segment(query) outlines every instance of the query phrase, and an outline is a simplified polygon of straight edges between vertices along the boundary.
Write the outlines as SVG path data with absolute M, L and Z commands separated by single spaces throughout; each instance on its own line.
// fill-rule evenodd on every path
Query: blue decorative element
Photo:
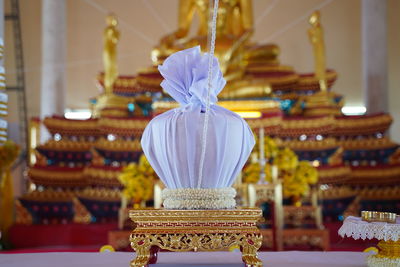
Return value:
M 152 110 L 152 103 L 137 103 L 138 105 L 141 109 L 144 116 L 149 116 Z
M 334 101 L 336 104 L 340 103 L 340 102 L 343 98 L 343 96 L 338 96 L 334 98 Z
M 73 164 L 79 163 L 86 164 L 92 161 L 92 155 L 90 151 L 57 151 L 48 149 L 40 148 L 36 148 L 39 153 L 47 158 L 47 165 L 57 165 L 62 162 L 67 163 L 75 163 Z
M 351 197 L 347 197 L 335 199 L 323 199 L 322 202 L 323 209 L 322 209 L 324 220 L 325 221 L 335 221 L 340 220 L 341 217 L 346 210 L 348 206 L 352 203 L 355 198 L 355 196 L 349 196 Z
M 91 214 L 91 221 L 94 223 L 99 222 L 97 223 L 115 221 L 118 219 L 118 214 L 121 204 L 120 200 L 99 200 L 81 197 L 78 197 L 79 200 Z
M 73 205 L 72 201 L 47 201 L 45 202 L 41 201 L 29 200 L 20 198 L 19 200 L 23 207 L 25 207 L 31 215 L 33 220 L 33 224 L 41 224 L 45 222 L 58 223 L 62 223 L 63 221 L 68 222 L 72 222 L 74 214 Z
M 330 157 L 337 151 L 338 147 L 334 147 L 336 148 L 332 148 L 323 150 L 314 150 L 310 151 L 310 150 L 299 151 L 295 151 L 295 152 L 299 158 L 299 160 L 303 160 L 312 161 L 317 160 L 324 164 L 327 164 Z
M 127 107 L 129 112 L 133 113 L 135 109 L 135 107 L 134 103 L 128 103 Z
M 109 165 L 113 162 L 117 161 L 118 162 L 138 162 L 139 158 L 142 153 L 142 151 L 112 151 L 95 148 L 98 153 L 104 158 L 104 163 L 105 165 Z
M 398 145 L 383 149 L 359 150 L 348 150 L 344 151 L 343 156 L 343 160 L 348 161 L 374 161 L 378 163 L 387 163 L 390 156 L 397 150 L 399 146 L 396 146 Z
M 290 114 L 290 112 L 296 102 L 296 100 L 284 99 L 286 100 L 281 100 L 280 103 L 280 107 L 285 114 Z

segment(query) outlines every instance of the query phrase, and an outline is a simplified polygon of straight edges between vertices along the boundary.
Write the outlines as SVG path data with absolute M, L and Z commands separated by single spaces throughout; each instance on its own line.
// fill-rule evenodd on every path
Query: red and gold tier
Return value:
M 122 186 L 118 179 L 118 177 L 122 169 L 122 167 L 107 166 L 101 165 L 91 165 L 93 166 L 86 167 L 84 170 L 83 175 L 85 179 L 89 185 L 94 186 L 112 188 L 122 188 Z
M 375 134 L 379 133 L 381 134 L 385 133 L 390 126 L 392 122 L 392 118 L 389 114 L 381 113 L 374 114 L 355 116 L 339 116 L 335 118 L 336 122 L 336 126 L 332 134 L 333 135 L 338 137 L 343 136 L 363 136 Z
M 129 118 L 115 117 L 104 117 L 98 120 L 98 130 L 104 135 L 112 134 L 118 136 L 128 138 L 140 138 L 145 128 L 151 119 L 151 117 L 146 117 L 133 117 Z
M 62 139 L 58 141 L 49 139 L 45 144 L 39 145 L 36 149 L 40 154 L 46 158 L 46 165 L 72 166 L 76 166 L 81 167 L 87 165 L 92 161 L 92 157 L 91 148 L 93 146 L 93 142 L 85 141 L 73 141 L 66 139 Z
M 303 91 L 305 92 L 310 91 L 315 91 L 313 92 L 320 91 L 320 89 L 319 80 L 316 78 L 314 73 L 302 73 L 304 74 L 299 74 L 299 77 L 298 82 L 295 88 L 296 91 Z M 338 76 L 336 71 L 334 70 L 327 70 L 326 75 L 328 86 L 328 88 L 332 88 Z
M 83 175 L 83 167 L 70 167 L 48 166 L 43 166 L 35 165 L 29 169 L 28 174 L 31 181 L 36 185 L 40 185 L 46 187 L 52 187 L 56 188 L 59 187 L 63 188 L 74 187 L 83 187 L 87 185 L 87 183 Z
M 331 116 L 315 116 L 311 117 L 295 116 L 289 116 L 285 117 L 282 123 L 282 128 L 278 135 L 280 137 L 284 139 L 287 138 L 298 138 L 303 135 L 307 136 L 315 136 L 319 135 L 324 136 L 330 134 L 334 128 L 335 122 L 334 118 Z
M 67 119 L 65 117 L 57 116 L 53 116 L 51 117 L 46 117 L 43 122 L 43 123 L 52 135 L 59 134 L 62 136 L 74 137 L 78 138 L 78 137 L 84 140 L 93 138 L 97 138 L 101 134 L 98 128 L 98 120 L 96 119 L 79 120 Z
M 249 80 L 254 80 L 261 81 L 266 84 L 270 85 L 273 91 L 289 91 L 294 89 L 299 79 L 299 75 L 295 72 L 293 68 L 289 66 L 276 65 L 256 64 L 251 64 L 246 67 L 245 74 L 242 79 Z
M 158 71 L 157 67 L 149 67 L 139 71 L 136 76 L 132 75 L 120 75 L 115 82 L 113 88 L 113 93 L 120 96 L 130 97 L 135 96 L 142 94 L 155 93 L 161 93 L 162 89 L 160 85 L 162 78 Z M 97 77 L 98 85 L 102 91 L 104 89 L 104 73 L 100 73 Z

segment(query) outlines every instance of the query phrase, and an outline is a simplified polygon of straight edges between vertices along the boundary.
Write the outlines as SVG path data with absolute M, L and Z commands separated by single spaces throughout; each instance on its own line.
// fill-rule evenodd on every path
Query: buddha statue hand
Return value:
M 178 30 L 162 37 L 161 42 L 160 41 L 161 46 L 166 48 L 170 48 L 175 46 L 177 40 L 183 39 L 187 35 L 187 31 L 183 29 L 178 29 Z

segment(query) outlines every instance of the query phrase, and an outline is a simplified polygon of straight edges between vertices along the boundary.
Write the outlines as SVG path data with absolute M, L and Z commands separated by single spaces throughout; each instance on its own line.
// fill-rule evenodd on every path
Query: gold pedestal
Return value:
M 241 208 L 232 210 L 175 210 L 153 209 L 131 210 L 130 217 L 137 225 L 130 237 L 131 247 L 135 250 L 137 254 L 135 259 L 131 261 L 130 267 L 140 267 L 149 265 L 157 262 L 157 252 L 161 249 L 180 252 L 187 251 L 214 251 L 227 250 L 233 246 L 240 246 L 242 253 L 242 261 L 249 267 L 258 267 L 262 266 L 262 262 L 257 256 L 257 252 L 262 243 L 262 236 L 256 224 L 262 214 L 261 210 L 257 208 Z
M 392 267 L 400 266 L 400 240 L 398 241 L 390 241 L 392 240 L 387 241 L 381 240 L 378 244 L 379 251 L 378 254 L 368 256 L 367 263 L 368 267 L 383 267 L 381 266 L 388 267 Z

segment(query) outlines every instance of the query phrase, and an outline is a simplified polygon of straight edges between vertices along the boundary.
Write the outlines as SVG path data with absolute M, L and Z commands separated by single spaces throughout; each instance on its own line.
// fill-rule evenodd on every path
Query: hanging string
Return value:
M 171 32 L 171 29 L 167 24 L 157 12 L 151 4 L 150 1 L 146 0 L 141 0 L 142 2 L 149 11 L 153 17 L 157 20 L 158 24 L 167 32 Z
M 275 0 L 269 5 L 268 5 L 262 13 L 257 19 L 255 23 L 255 28 L 257 28 L 257 27 L 262 21 L 273 9 L 278 2 L 280 0 Z
M 120 25 L 124 27 L 128 30 L 135 35 L 139 37 L 146 42 L 151 45 L 152 45 L 156 42 L 154 40 L 142 32 L 131 26 L 132 25 L 119 18 L 118 17 L 118 21 Z M 82 0 L 85 2 L 95 8 L 100 12 L 104 14 L 108 14 L 111 12 L 96 2 L 92 0 Z
M 210 104 L 210 94 L 212 86 L 212 70 L 214 55 L 215 48 L 216 30 L 216 22 L 218 10 L 218 6 L 219 2 L 218 0 L 214 0 L 214 5 L 212 18 L 211 31 L 211 39 L 209 45 L 208 65 L 207 88 L 207 94 L 206 109 L 204 115 L 204 122 L 203 126 L 202 139 L 201 156 L 199 166 L 199 177 L 198 181 L 197 188 L 200 188 L 203 177 L 203 170 L 206 151 L 207 141 L 207 136 L 209 116 Z
M 327 0 L 317 5 L 310 9 L 300 17 L 290 23 L 279 29 L 269 36 L 260 41 L 263 43 L 269 42 L 276 39 L 278 36 L 284 33 L 293 27 L 301 22 L 307 21 L 307 19 L 310 15 L 310 14 L 316 10 L 318 10 L 330 4 L 333 0 Z

